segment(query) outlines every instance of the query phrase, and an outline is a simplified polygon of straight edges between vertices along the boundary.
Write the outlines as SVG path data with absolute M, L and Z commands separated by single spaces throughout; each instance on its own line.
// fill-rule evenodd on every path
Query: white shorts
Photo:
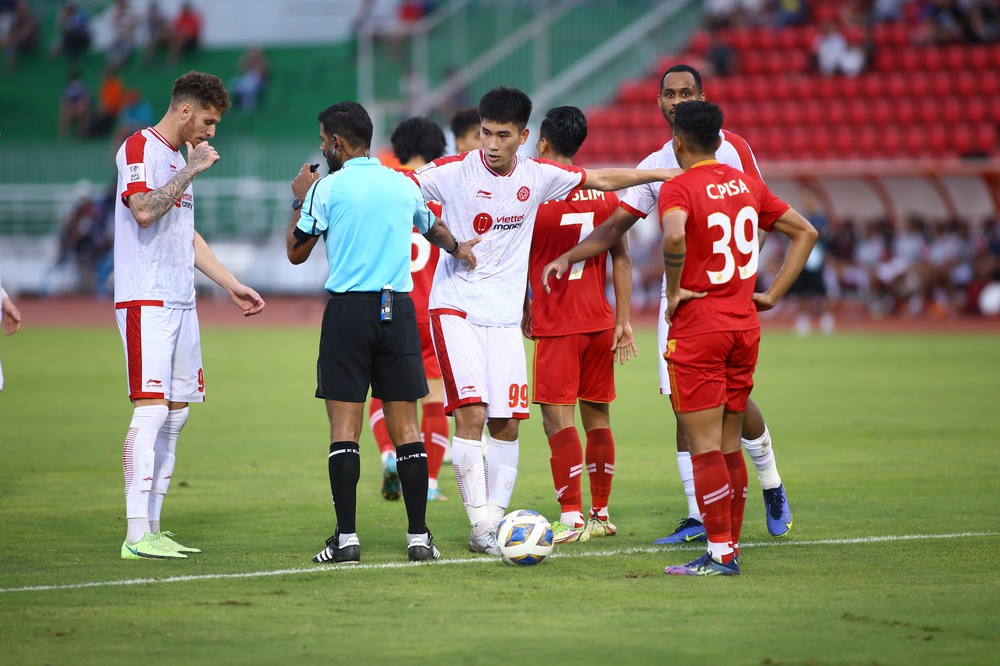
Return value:
M 171 309 L 160 306 L 128 302 L 116 304 L 116 317 L 125 350 L 129 399 L 165 399 L 175 402 L 203 402 L 205 397 L 198 319 L 196 309 Z
M 529 397 L 524 346 L 519 327 L 489 327 L 476 325 L 468 321 L 462 312 L 449 309 L 430 310 L 432 335 L 445 389 L 445 410 L 448 415 L 464 404 L 486 403 L 488 418 L 506 418 L 527 419 L 529 415 Z
M 665 277 L 664 280 L 660 300 L 659 315 L 657 326 L 658 356 L 658 362 L 660 393 L 664 395 L 670 395 L 671 391 L 669 381 L 668 366 L 664 356 L 666 349 L 669 327 L 665 320 L 665 315 L 667 307 L 667 301 L 665 293 Z

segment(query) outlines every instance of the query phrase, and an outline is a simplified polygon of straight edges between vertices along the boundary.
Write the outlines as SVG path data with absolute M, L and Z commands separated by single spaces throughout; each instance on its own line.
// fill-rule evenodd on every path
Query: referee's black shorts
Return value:
M 345 402 L 365 402 L 370 385 L 373 397 L 388 401 L 414 401 L 427 396 L 428 388 L 423 367 L 420 337 L 416 322 L 415 306 L 408 294 L 394 293 L 393 318 L 391 322 L 380 323 L 380 295 L 377 291 L 331 294 L 323 315 L 318 364 L 316 397 Z

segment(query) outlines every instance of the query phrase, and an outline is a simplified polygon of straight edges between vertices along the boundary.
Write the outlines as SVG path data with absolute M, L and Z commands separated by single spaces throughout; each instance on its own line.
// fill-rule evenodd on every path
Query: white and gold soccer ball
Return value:
M 553 551 L 553 532 L 550 524 L 545 517 L 534 511 L 521 509 L 510 512 L 499 523 L 496 537 L 501 557 L 506 564 L 525 566 L 538 564 L 545 560 Z

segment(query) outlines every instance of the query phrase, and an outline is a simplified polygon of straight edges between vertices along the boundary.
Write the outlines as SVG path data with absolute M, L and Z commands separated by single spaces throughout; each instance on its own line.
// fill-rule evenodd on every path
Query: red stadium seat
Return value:
M 896 124 L 904 126 L 909 126 L 916 122 L 917 114 L 916 104 L 912 100 L 906 99 L 899 99 L 894 106 L 894 111 L 896 119 Z
M 648 88 L 643 80 L 632 80 L 625 83 L 620 87 L 619 91 L 618 100 L 623 103 L 632 104 L 650 100 L 653 95 L 653 88 Z
M 800 122 L 805 125 L 811 127 L 818 127 L 826 123 L 827 117 L 825 103 L 819 100 L 811 99 L 805 100 L 807 101 L 795 103 L 795 108 L 798 110 Z
M 765 66 L 766 66 L 765 53 L 754 51 L 743 53 L 740 54 L 740 67 L 742 72 L 747 75 L 754 76 L 766 73 Z
M 966 122 L 966 115 L 965 108 L 967 105 L 967 101 L 952 97 L 946 97 L 939 105 L 939 119 L 948 124 L 957 124 Z
M 941 49 L 941 57 L 937 64 L 938 68 L 950 69 L 954 72 L 959 72 L 966 68 L 966 62 L 970 49 L 962 45 L 949 45 Z
M 966 123 L 975 124 L 983 122 L 989 119 L 988 107 L 985 99 L 977 96 L 975 97 L 969 97 L 963 100 L 964 106 L 963 110 Z
M 813 159 L 825 159 L 833 156 L 833 147 L 832 132 L 825 128 L 817 128 L 809 134 L 809 153 L 806 158 Z
M 780 125 L 780 110 L 777 102 L 769 101 L 764 101 L 756 105 L 756 117 L 757 123 L 763 126 L 770 127 Z
M 951 126 L 952 137 L 951 138 L 955 151 L 959 156 L 963 156 L 976 153 L 978 148 L 975 143 L 975 133 L 972 127 L 966 124 L 962 124 Z
M 936 81 L 940 79 L 939 75 L 932 71 L 926 70 L 913 72 L 907 77 L 908 87 L 908 95 L 913 97 L 922 98 L 931 94 Z
M 871 113 L 872 103 L 869 99 L 859 98 L 853 98 L 848 100 L 847 105 L 847 121 L 851 124 L 858 126 L 863 126 L 868 125 L 871 121 Z M 883 100 L 877 100 L 876 102 Z
M 881 155 L 887 158 L 894 158 L 898 157 L 902 154 L 905 144 L 904 135 L 904 131 L 901 127 L 894 125 L 889 125 L 881 128 Z
M 874 101 L 870 105 L 870 112 L 864 109 L 858 110 L 852 106 L 852 116 L 856 117 L 859 124 L 864 124 L 869 121 L 878 126 L 885 126 L 897 122 L 897 118 L 894 112 L 894 105 L 887 99 L 878 97 L 874 97 Z M 863 102 L 865 100 L 854 100 Z
M 955 84 L 956 92 L 961 96 L 966 97 L 975 96 L 978 92 L 978 79 L 985 73 L 976 73 L 969 71 L 962 70 L 952 74 L 955 76 Z
M 988 69 L 990 64 L 989 46 L 972 46 L 970 47 L 965 47 L 965 53 L 967 57 L 967 66 L 970 71 L 979 71 Z
M 997 139 L 997 131 L 995 125 L 988 123 L 980 123 L 975 130 L 975 142 L 981 152 L 992 155 L 998 154 Z

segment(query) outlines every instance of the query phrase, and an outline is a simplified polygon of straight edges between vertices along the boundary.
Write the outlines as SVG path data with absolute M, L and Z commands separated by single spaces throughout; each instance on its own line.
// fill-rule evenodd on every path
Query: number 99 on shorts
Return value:
M 528 388 L 528 384 L 518 384 L 514 383 L 509 386 L 509 400 L 508 407 L 513 408 L 518 407 L 527 408 L 529 405 Z

